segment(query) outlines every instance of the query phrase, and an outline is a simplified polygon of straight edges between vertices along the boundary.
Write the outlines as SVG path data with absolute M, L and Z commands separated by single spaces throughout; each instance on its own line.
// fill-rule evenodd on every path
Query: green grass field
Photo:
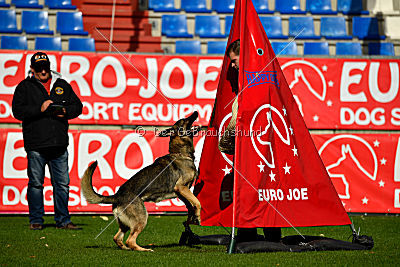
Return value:
M 117 224 L 115 220 L 96 240 L 95 238 L 112 220 L 113 216 L 73 216 L 73 222 L 84 228 L 80 231 L 62 230 L 56 229 L 51 215 L 45 218 L 45 229 L 41 231 L 35 231 L 29 230 L 28 218 L 23 216 L 0 216 L 0 223 L 0 265 L 5 266 L 36 265 L 79 265 L 106 266 L 117 265 L 156 266 L 160 265 L 175 266 L 250 266 L 254 265 L 273 266 L 369 266 L 398 266 L 400 262 L 400 216 L 351 216 L 356 228 L 361 227 L 361 233 L 372 236 L 375 242 L 375 247 L 369 251 L 339 251 L 294 253 L 290 252 L 243 254 L 226 254 L 226 246 L 212 246 L 200 245 L 192 247 L 182 247 L 178 245 L 179 238 L 183 228 L 184 216 L 150 216 L 147 227 L 139 237 L 138 242 L 141 246 L 153 248 L 155 252 L 142 252 L 124 251 L 117 248 L 112 239 L 117 229 Z M 320 235 L 350 241 L 351 232 L 348 226 L 337 226 L 335 227 L 317 227 L 299 228 L 301 233 L 307 235 Z M 227 234 L 227 230 L 220 227 L 206 227 L 192 226 L 193 231 L 198 235 L 221 234 Z M 296 234 L 293 229 L 286 228 L 282 230 L 284 236 Z

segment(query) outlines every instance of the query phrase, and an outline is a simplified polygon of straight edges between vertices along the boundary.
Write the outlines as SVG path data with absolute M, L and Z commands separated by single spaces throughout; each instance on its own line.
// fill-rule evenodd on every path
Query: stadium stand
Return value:
M 17 8 L 30 8 L 39 9 L 43 9 L 43 5 L 40 5 L 38 1 L 39 0 L 12 0 L 11 3 Z
M 289 19 L 289 36 L 297 36 L 298 39 L 320 39 L 320 36 L 315 35 L 314 28 L 314 22 L 313 17 L 309 16 L 291 16 Z
M 205 0 L 181 0 L 181 9 L 188 13 L 210 13 L 213 11 L 209 9 L 208 9 L 206 3 L 207 5 L 207 1 Z
M 205 16 L 201 15 L 197 15 L 195 18 L 195 35 L 199 36 L 201 38 L 225 38 L 225 35 L 221 33 L 221 28 L 219 16 L 213 15 L 207 15 Z
M 271 44 L 272 48 L 277 56 L 280 55 L 298 55 L 297 48 L 297 46 L 295 42 L 271 42 Z
M 300 9 L 300 0 L 286 0 L 284 1 L 280 0 L 276 0 L 275 3 L 275 11 L 277 11 L 281 13 L 282 14 L 303 14 L 307 13 L 305 11 Z
M 175 1 L 173 0 L 149 0 L 149 9 L 151 9 L 155 12 L 178 12 L 181 10 L 175 8 Z
M 62 49 L 61 41 L 61 37 L 36 37 L 35 42 L 35 50 L 50 50 L 61 51 Z
M 340 13 L 341 12 L 346 15 L 360 15 L 360 14 L 364 15 L 368 15 L 370 13 L 366 10 L 364 10 L 362 0 L 337 0 L 337 9 Z
M 0 39 L 1 37 L 0 43 L 1 41 L 1 49 L 12 49 L 27 50 L 27 40 L 26 36 L 1 36 Z
M 359 39 L 381 39 L 381 40 L 385 39 L 385 35 L 380 35 L 379 31 L 378 22 L 377 18 L 373 17 L 361 17 L 355 16 L 357 17 L 353 17 L 353 36 L 355 36 Z
M 0 12 L 0 32 L 3 33 L 22 33 L 22 30 L 18 29 L 17 26 L 16 13 L 14 9 L 1 9 Z
M 254 6 L 258 14 L 272 14 L 275 12 L 271 10 L 269 10 L 269 7 L 268 0 L 252 0 Z
M 225 16 L 225 36 L 229 36 L 232 22 L 233 18 L 233 16 Z
M 357 55 L 361 56 L 362 54 L 362 48 L 360 43 L 358 42 L 340 42 L 336 44 L 336 55 Z
M 175 46 L 176 44 L 176 53 L 179 54 L 201 54 L 201 46 L 200 41 L 196 40 L 188 40 L 190 41 L 184 40 L 177 40 Z
M 282 34 L 282 22 L 281 17 L 277 16 L 270 16 L 266 17 L 260 17 L 261 22 L 268 37 L 268 38 L 273 39 L 286 39 L 289 37 L 287 36 Z
M 46 11 L 31 11 L 23 10 L 22 13 L 22 23 L 21 21 L 22 29 L 28 34 L 51 34 L 52 36 L 53 32 L 49 29 L 48 12 Z
M 307 11 L 313 14 L 317 14 L 332 15 L 337 14 L 337 12 L 332 10 L 331 4 L 331 0 L 307 0 L 306 3 L 306 11 Z
M 0 0 L 0 7 L 2 7 L 6 8 L 10 7 L 10 4 L 6 3 L 6 0 Z
M 208 44 L 207 49 L 207 53 L 210 54 L 222 54 L 222 56 L 225 52 L 226 46 L 227 46 L 227 42 L 225 41 L 209 41 Z
M 329 55 L 329 47 L 327 42 L 305 42 L 304 45 L 304 50 L 303 54 L 306 55 Z
M 82 14 L 81 12 L 64 12 L 58 11 L 57 14 L 57 30 L 60 34 L 65 35 L 88 35 L 88 32 L 83 29 L 83 25 Z
M 74 10 L 77 8 L 76 6 L 71 4 L 71 0 L 45 0 L 45 5 L 50 9 L 63 9 Z
M 395 56 L 393 43 L 369 43 L 368 46 L 369 55 L 378 55 L 391 56 Z
M 69 38 L 68 45 L 68 50 L 71 51 L 81 51 L 94 52 L 95 50 L 95 40 L 92 38 Z
M 216 11 L 218 13 L 233 13 L 234 11 L 235 0 L 220 0 L 216 1 L 212 1 L 212 10 Z
M 345 18 L 343 17 L 321 17 L 320 24 L 321 32 L 321 36 L 326 38 L 327 39 L 352 39 L 352 36 L 348 35 L 347 36 Z
M 178 38 L 176 37 L 188 38 L 192 38 L 193 36 L 194 35 L 188 33 L 187 22 L 186 15 L 162 15 L 162 35 L 166 35 L 167 37 Z

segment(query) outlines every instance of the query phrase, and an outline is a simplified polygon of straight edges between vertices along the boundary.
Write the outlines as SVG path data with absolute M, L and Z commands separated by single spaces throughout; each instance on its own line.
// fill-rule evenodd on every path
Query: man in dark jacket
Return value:
M 45 164 L 49 167 L 53 192 L 55 218 L 57 229 L 81 229 L 74 225 L 71 221 L 68 209 L 69 189 L 68 154 L 67 150 L 68 142 L 68 120 L 75 118 L 82 113 L 82 104 L 70 85 L 57 73 L 50 70 L 50 62 L 46 53 L 38 52 L 31 57 L 31 75 L 18 84 L 13 96 L 12 107 L 14 117 L 22 122 L 24 146 L 27 153 L 28 165 L 27 169 L 29 180 L 27 194 L 29 209 L 30 230 L 39 230 L 43 228 L 44 203 L 43 198 L 43 187 L 45 172 Z

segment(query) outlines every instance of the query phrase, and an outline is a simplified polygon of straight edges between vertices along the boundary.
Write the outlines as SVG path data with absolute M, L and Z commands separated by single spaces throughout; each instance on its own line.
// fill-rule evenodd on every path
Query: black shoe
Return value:
M 71 222 L 63 226 L 58 226 L 55 228 L 60 229 L 75 230 L 83 230 L 81 229 L 83 228 L 79 227 Z
M 43 229 L 43 225 L 42 224 L 34 223 L 32 224 L 30 224 L 30 230 L 41 230 Z

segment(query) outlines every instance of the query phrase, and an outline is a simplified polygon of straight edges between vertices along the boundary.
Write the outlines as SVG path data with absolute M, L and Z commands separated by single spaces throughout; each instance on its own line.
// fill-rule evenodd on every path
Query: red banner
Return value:
M 199 111 L 199 124 L 207 126 L 212 111 L 223 57 L 144 55 L 128 54 L 124 56 L 114 54 L 96 53 L 49 52 L 52 68 L 62 74 L 65 79 L 71 83 L 75 91 L 84 103 L 83 115 L 71 122 L 79 124 L 158 125 L 171 125 L 177 120 L 190 114 L 195 110 Z M 322 58 L 280 58 L 279 62 L 308 128 L 315 129 L 400 129 L 400 112 L 399 59 L 344 59 Z M 0 55 L 0 123 L 19 122 L 12 117 L 11 105 L 12 95 L 17 84 L 27 76 L 32 51 L 1 50 Z

